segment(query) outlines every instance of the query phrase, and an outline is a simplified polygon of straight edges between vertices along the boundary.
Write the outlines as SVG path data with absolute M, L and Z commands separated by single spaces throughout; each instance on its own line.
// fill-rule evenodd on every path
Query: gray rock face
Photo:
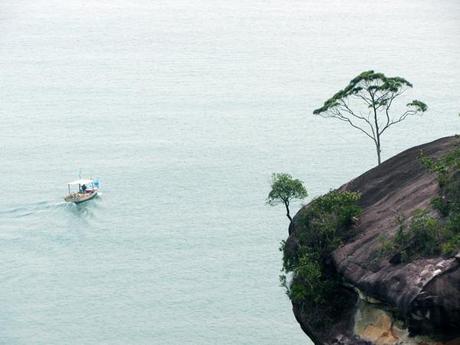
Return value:
M 356 227 L 358 235 L 333 252 L 333 265 L 348 283 L 366 295 L 375 299 L 404 318 L 411 334 L 435 334 L 460 338 L 460 257 L 448 258 L 438 257 L 422 259 L 405 264 L 394 264 L 376 255 L 382 244 L 382 236 L 389 238 L 393 237 L 398 227 L 396 218 L 401 215 L 409 220 L 417 209 L 430 209 L 431 199 L 440 193 L 437 177 L 422 166 L 418 158 L 421 150 L 427 155 L 437 159 L 460 145 L 460 137 L 448 137 L 410 149 L 401 153 L 344 185 L 339 189 L 360 192 L 362 196 L 360 202 L 363 212 Z M 317 343 L 358 344 L 360 340 L 353 333 L 352 322 L 345 323 L 331 332 L 317 334 L 308 327 L 308 317 L 294 305 L 294 311 L 304 330 L 311 334 Z M 296 234 L 295 217 L 287 244 L 295 243 Z M 297 214 L 297 219 L 308 205 Z M 350 310 L 344 312 L 349 318 Z

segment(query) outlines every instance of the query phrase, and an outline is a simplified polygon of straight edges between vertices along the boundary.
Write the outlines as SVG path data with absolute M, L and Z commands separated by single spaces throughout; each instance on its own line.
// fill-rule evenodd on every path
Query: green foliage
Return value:
M 441 249 L 444 254 L 450 256 L 454 255 L 459 251 L 460 245 L 460 234 L 456 234 L 447 241 L 446 242 L 442 244 Z
M 434 160 L 421 153 L 421 162 L 429 170 L 437 174 L 440 191 L 440 195 L 432 199 L 431 204 L 434 210 L 438 210 L 440 217 L 435 217 L 426 210 L 418 210 L 409 222 L 400 219 L 397 232 L 392 240 L 382 240 L 381 255 L 390 255 L 393 263 L 408 262 L 418 258 L 443 254 L 449 256 L 454 255 L 460 251 L 460 147 L 453 150 L 439 159 Z
M 433 198 L 431 202 L 431 204 L 435 210 L 436 210 L 443 216 L 447 216 L 449 213 L 449 206 L 446 200 L 440 196 L 436 196 L 438 197 Z
M 393 263 L 406 263 L 419 258 L 435 256 L 442 254 L 449 255 L 454 254 L 459 248 L 459 234 L 454 232 L 440 220 L 432 216 L 425 210 L 418 210 L 409 223 L 401 222 L 396 234 L 392 240 L 382 240 L 381 251 L 382 255 L 390 255 Z
M 423 112 L 427 111 L 428 107 L 427 106 L 424 102 L 417 100 L 413 100 L 413 101 L 407 104 L 407 107 L 415 109 L 418 112 Z
M 300 200 L 305 198 L 309 195 L 301 180 L 295 179 L 290 175 L 285 173 L 276 173 L 272 175 L 271 190 L 268 195 L 267 200 L 267 204 L 273 206 L 283 203 L 285 205 L 287 213 L 286 216 L 292 221 L 289 210 L 289 206 L 291 201 L 296 199 Z
M 443 241 L 443 228 L 438 220 L 431 216 L 425 211 L 418 211 L 412 220 L 410 229 L 411 235 L 410 237 L 411 243 L 408 243 L 408 248 L 413 250 L 408 254 L 411 256 L 419 255 L 422 256 L 427 256 L 438 255 L 440 251 L 440 246 Z
M 341 245 L 345 239 L 352 235 L 350 228 L 362 210 L 356 205 L 360 197 L 359 193 L 332 191 L 327 194 L 313 200 L 300 217 L 296 224 L 298 237 L 298 244 L 295 254 L 287 251 L 283 242 L 280 249 L 284 251 L 283 262 L 283 274 L 281 278 L 282 285 L 286 287 L 288 296 L 295 302 L 304 305 L 327 304 L 329 297 L 333 295 L 339 281 L 337 274 L 331 269 L 330 260 L 331 252 Z M 292 274 L 292 281 L 289 287 L 286 281 L 286 274 Z
M 355 217 L 360 214 L 361 209 L 356 205 L 360 197 L 359 193 L 331 191 L 325 195 L 315 199 L 309 206 L 305 213 L 302 215 L 301 219 L 306 231 L 301 232 L 301 239 L 303 244 L 310 248 L 309 252 L 314 254 L 319 260 L 324 261 L 334 249 L 336 249 L 349 234 L 349 229 Z
M 315 303 L 320 303 L 325 302 L 321 293 L 317 293 L 323 289 L 324 282 L 322 278 L 322 274 L 321 267 L 318 261 L 314 259 L 307 254 L 305 254 L 299 258 L 299 263 L 294 269 L 293 273 L 296 278 L 290 288 L 290 293 L 289 295 L 294 302 L 301 302 L 307 299 Z
M 420 154 L 420 159 L 423 165 L 428 169 L 433 172 L 437 174 L 439 183 L 442 188 L 447 184 L 452 182 L 452 174 L 460 170 L 460 148 L 456 148 L 451 152 L 445 155 L 436 161 L 429 157 L 425 155 L 423 151 Z
M 441 190 L 441 195 L 433 199 L 432 202 L 433 207 L 439 211 L 444 216 L 448 216 L 452 224 L 459 217 L 460 211 L 460 148 L 458 143 L 456 148 L 436 161 L 427 156 L 421 151 L 420 157 L 422 164 L 431 171 L 437 174 L 438 180 Z
M 332 97 L 326 101 L 323 106 L 313 111 L 314 114 L 320 114 L 340 105 L 344 99 L 352 96 L 361 95 L 379 95 L 386 93 L 390 96 L 390 94 L 395 94 L 402 90 L 405 86 L 411 88 L 413 85 L 402 77 L 387 77 L 382 73 L 377 73 L 371 70 L 360 73 L 357 77 L 353 78 L 345 88 L 339 91 Z M 387 105 L 391 98 L 389 97 L 375 97 L 375 106 L 383 106 Z M 422 109 L 427 109 L 427 105 L 420 101 L 415 100 L 407 105 L 416 106 Z
M 276 173 L 272 175 L 272 179 L 271 190 L 267 198 L 267 203 L 270 205 L 278 205 L 276 204 L 287 202 L 294 199 L 305 199 L 308 195 L 306 188 L 304 186 L 302 181 L 298 179 L 294 179 L 291 175 L 284 173 Z

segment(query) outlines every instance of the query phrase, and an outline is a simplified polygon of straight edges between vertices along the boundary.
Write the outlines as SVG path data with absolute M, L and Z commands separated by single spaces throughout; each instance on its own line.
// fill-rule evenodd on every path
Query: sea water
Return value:
M 280 241 L 286 238 L 288 222 L 282 207 L 272 208 L 265 205 L 272 172 L 288 172 L 305 181 L 311 198 L 338 186 L 375 165 L 375 152 L 368 138 L 345 124 L 314 117 L 312 111 L 361 71 L 371 69 L 405 77 L 415 85 L 410 95 L 428 103 L 429 111 L 425 116 L 408 120 L 383 136 L 383 158 L 415 145 L 459 132 L 460 48 L 460 2 L 453 0 L 320 1 L 122 0 L 1 0 L 0 9 L 0 343 L 57 345 L 120 344 L 274 345 L 311 343 L 298 325 L 278 279 L 281 265 Z M 98 199 L 79 206 L 63 203 L 67 182 L 78 178 L 80 170 L 83 177 L 100 177 L 103 191 Z

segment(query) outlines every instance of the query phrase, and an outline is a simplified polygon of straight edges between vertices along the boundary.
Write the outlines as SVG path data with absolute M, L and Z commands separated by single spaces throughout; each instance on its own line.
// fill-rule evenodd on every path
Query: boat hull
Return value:
M 78 204 L 83 203 L 92 199 L 96 197 L 98 193 L 96 192 L 98 191 L 94 191 L 90 193 L 73 193 L 65 197 L 64 200 L 67 202 L 72 202 L 76 204 Z

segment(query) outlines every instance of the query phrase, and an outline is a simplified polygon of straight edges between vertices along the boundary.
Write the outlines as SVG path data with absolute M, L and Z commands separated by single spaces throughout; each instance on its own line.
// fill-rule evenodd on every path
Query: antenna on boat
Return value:
M 81 179 L 81 167 L 79 170 L 79 179 Z

